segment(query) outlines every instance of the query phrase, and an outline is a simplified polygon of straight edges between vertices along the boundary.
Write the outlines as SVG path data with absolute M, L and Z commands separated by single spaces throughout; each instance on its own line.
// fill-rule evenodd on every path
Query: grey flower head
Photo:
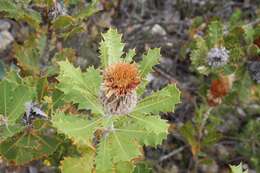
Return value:
M 250 61 L 248 64 L 248 69 L 250 73 L 252 79 L 256 81 L 256 83 L 260 84 L 260 61 Z
M 57 0 L 54 4 L 54 6 L 50 9 L 48 17 L 52 20 L 56 19 L 58 16 L 62 16 L 67 15 L 67 10 L 62 2 L 57 2 Z
M 220 67 L 224 65 L 228 62 L 229 56 L 229 51 L 224 47 L 219 47 L 217 48 L 211 48 L 209 52 L 208 53 L 207 57 L 208 65 L 214 67 Z

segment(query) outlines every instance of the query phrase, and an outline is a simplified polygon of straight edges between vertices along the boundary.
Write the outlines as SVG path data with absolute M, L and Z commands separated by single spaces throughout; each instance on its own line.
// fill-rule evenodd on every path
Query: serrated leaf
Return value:
M 133 57 L 137 54 L 136 53 L 135 49 L 130 49 L 126 55 L 124 59 L 124 61 L 129 62 L 127 63 L 131 63 L 133 61 Z
M 0 82 L 0 114 L 1 114 L 5 117 L 7 117 L 8 124 L 12 124 L 19 118 L 20 118 L 25 111 L 25 103 L 32 100 L 33 94 L 34 92 L 32 88 L 27 87 L 23 85 L 16 85 L 13 83 L 8 82 L 5 80 Z
M 209 24 L 208 35 L 208 41 L 210 49 L 212 47 L 213 47 L 221 41 L 223 34 L 223 24 L 218 21 L 213 21 Z
M 91 16 L 95 13 L 101 10 L 97 8 L 97 5 L 99 1 L 97 0 L 93 0 L 88 6 L 80 11 L 76 16 L 76 17 L 78 20 L 82 20 L 83 19 Z
M 131 114 L 130 116 L 135 119 L 135 123 L 138 124 L 140 125 L 138 126 L 143 126 L 149 133 L 153 133 L 157 135 L 161 134 L 162 133 L 167 134 L 169 125 L 168 125 L 166 120 L 161 119 L 160 116 L 147 115 L 143 114 L 135 115 Z
M 86 119 L 81 118 L 74 115 L 65 115 L 65 114 L 61 112 L 57 112 L 52 118 L 52 122 L 54 127 L 57 128 L 58 132 L 63 133 L 73 140 L 74 141 L 79 144 L 84 144 L 91 145 L 93 137 L 94 137 L 94 133 L 99 124 L 101 120 L 102 119 L 98 119 L 93 121 Z
M 17 20 L 22 20 L 26 22 L 30 25 L 35 28 L 38 28 L 40 23 L 41 23 L 41 16 L 38 12 L 31 9 L 24 9 L 18 5 L 13 3 L 9 0 L 0 0 L 0 11 L 6 12 L 8 17 L 13 18 Z
M 230 165 L 229 165 L 232 172 L 233 173 L 248 173 L 248 170 L 243 171 L 242 164 L 241 162 L 240 164 L 236 166 Z
M 71 101 L 74 103 L 78 103 L 80 109 L 90 109 L 94 113 L 104 114 L 103 109 L 99 101 L 98 97 L 99 93 L 99 89 L 101 82 L 101 77 L 98 70 L 97 70 L 92 67 L 88 68 L 86 73 L 82 73 L 79 68 L 76 68 L 71 64 L 67 61 L 61 61 L 63 62 L 59 62 L 60 68 L 60 74 L 58 77 L 59 82 L 60 82 L 58 86 L 59 89 L 64 92 L 66 101 Z
M 139 102 L 133 112 L 144 113 L 154 113 L 158 114 L 160 112 L 169 112 L 174 111 L 175 105 L 178 103 L 180 103 L 180 92 L 176 87 L 175 85 L 168 85 L 168 86 L 159 91 L 155 92 L 151 95 L 146 97 Z
M 15 44 L 14 47 L 15 57 L 17 60 L 19 65 L 22 69 L 24 71 L 27 73 L 35 75 L 39 75 L 40 71 L 40 59 L 44 51 L 47 39 L 46 35 L 40 35 L 39 39 L 35 36 L 37 35 L 32 35 L 23 45 Z
M 107 66 L 120 61 L 122 60 L 121 57 L 123 54 L 124 43 L 121 42 L 122 38 L 122 35 L 118 33 L 116 29 L 114 29 L 110 28 L 105 34 L 102 34 L 104 40 L 100 42 L 100 50 L 101 56 L 100 54 L 101 60 L 101 62 L 103 67 L 107 67 Z
M 160 53 L 160 49 L 159 48 L 155 48 L 153 49 L 149 49 L 146 55 L 144 55 L 142 61 L 138 64 L 140 64 L 140 76 L 143 80 L 152 70 L 152 67 L 157 64 L 158 64 L 159 60 L 160 56 L 161 57 Z
M 97 150 L 96 163 L 96 173 L 111 173 L 113 172 L 112 167 L 113 167 L 111 151 L 111 145 L 106 138 L 102 139 L 98 145 Z
M 240 25 L 242 25 L 241 19 L 242 15 L 242 14 L 241 10 L 238 9 L 234 11 L 229 20 L 229 29 L 231 30 L 236 27 Z
M 3 142 L 0 145 L 0 152 L 1 156 L 10 162 L 11 162 L 17 165 L 22 165 L 27 163 L 35 159 L 38 159 L 42 157 L 47 156 L 53 153 L 61 142 L 59 138 L 54 134 L 50 134 L 50 127 L 44 123 L 38 127 L 34 129 L 28 129 L 22 133 L 18 134 L 13 137 L 7 139 Z
M 94 159 L 95 153 L 93 152 L 87 152 L 89 153 L 85 154 L 81 157 L 75 158 L 77 157 L 68 157 L 63 160 L 60 168 L 62 173 L 91 173 L 94 165 Z
M 11 13 L 15 13 L 13 12 L 17 13 L 16 9 L 17 11 L 17 9 L 14 3 L 13 3 L 9 0 L 0 0 L 0 11 L 8 12 Z
M 125 161 L 129 161 L 135 158 L 137 158 L 141 156 L 142 154 L 140 150 L 140 147 L 142 147 L 137 145 L 132 137 L 131 139 L 131 136 L 128 136 L 121 132 L 115 131 L 116 132 L 112 132 L 109 136 L 109 142 L 111 146 L 111 152 L 113 159 L 114 162 Z
M 59 16 L 53 23 L 54 30 L 55 29 L 63 29 L 72 25 L 73 25 L 74 21 L 74 19 L 70 16 Z
M 148 145 L 156 147 L 159 144 L 161 144 L 162 140 L 165 139 L 168 133 L 167 132 L 168 126 L 169 126 L 165 120 L 160 119 L 160 117 L 158 116 L 144 115 L 136 115 L 137 117 L 139 119 L 135 119 L 137 118 L 130 115 L 131 119 L 128 118 L 127 120 L 121 120 L 123 124 L 115 124 L 115 130 L 120 132 L 124 134 L 125 136 L 129 136 L 129 138 L 133 138 L 136 142 L 142 145 Z M 155 122 L 159 122 L 158 125 L 155 125 L 154 121 Z M 147 122 L 143 122 L 147 120 L 148 119 L 149 119 Z
M 197 66 L 201 66 L 201 65 L 205 64 L 205 63 L 207 59 L 208 48 L 206 42 L 203 38 L 199 37 L 196 40 L 196 48 L 193 50 L 192 50 L 190 58 L 192 62 L 193 65 L 197 67 Z

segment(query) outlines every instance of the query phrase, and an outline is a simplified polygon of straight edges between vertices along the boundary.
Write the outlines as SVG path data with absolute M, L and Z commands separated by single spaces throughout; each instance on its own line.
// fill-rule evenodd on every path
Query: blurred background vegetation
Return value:
M 135 60 L 140 60 L 140 55 L 149 48 L 160 47 L 162 56 L 160 64 L 154 67 L 154 73 L 150 75 L 147 87 L 147 94 L 154 90 L 159 90 L 167 84 L 175 82 L 182 92 L 182 103 L 177 106 L 176 111 L 160 114 L 163 118 L 168 120 L 171 125 L 167 139 L 158 148 L 144 146 L 145 159 L 135 172 L 185 173 L 190 172 L 215 173 L 230 172 L 228 164 L 237 165 L 243 161 L 243 167 L 251 173 L 260 172 L 260 60 L 260 0 L 110 0 L 0 0 L 0 80 L 7 76 L 10 80 L 14 75 L 9 71 L 18 71 L 22 77 L 26 78 L 26 82 L 31 84 L 36 83 L 38 87 L 43 93 L 37 96 L 37 101 L 45 112 L 49 112 L 48 91 L 53 89 L 52 85 L 58 72 L 57 61 L 67 59 L 83 70 L 92 65 L 99 66 L 98 48 L 102 33 L 110 27 L 116 27 L 123 35 L 123 39 L 126 43 L 126 50 L 135 48 L 137 53 Z M 197 38 L 207 39 L 208 33 L 217 33 L 218 26 L 213 26 L 211 21 L 219 21 L 224 34 L 223 40 L 225 46 L 232 51 L 232 64 L 222 71 L 203 68 L 203 64 L 198 57 L 203 57 L 203 51 L 193 52 L 197 49 L 202 51 L 205 46 L 198 45 Z M 0 158 L 0 172 L 35 173 L 59 172 L 58 166 L 65 156 L 77 155 L 76 149 L 67 139 L 48 157 L 39 160 L 35 159 L 24 166 L 16 166 L 8 163 Z M 222 81 L 222 75 L 229 76 L 235 73 L 235 78 L 232 86 L 218 104 L 213 106 L 209 103 L 208 92 L 212 90 L 212 80 Z M 52 90 L 53 98 L 58 97 L 59 93 Z M 73 107 L 67 107 L 68 111 L 73 111 Z

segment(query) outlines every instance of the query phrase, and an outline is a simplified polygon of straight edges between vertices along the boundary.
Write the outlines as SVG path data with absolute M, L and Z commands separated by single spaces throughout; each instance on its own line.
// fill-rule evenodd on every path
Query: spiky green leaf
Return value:
M 168 85 L 168 86 L 161 90 L 153 93 L 153 94 L 147 97 L 146 97 L 139 102 L 133 112 L 143 113 L 147 113 L 152 112 L 150 113 L 169 112 L 174 111 L 175 105 L 180 102 L 180 93 L 178 89 L 177 89 L 175 85 Z
M 63 133 L 73 140 L 74 141 L 79 144 L 84 144 L 91 145 L 92 141 L 93 136 L 94 138 L 94 133 L 100 122 L 101 119 L 95 120 L 93 121 L 86 119 L 81 118 L 74 115 L 65 115 L 65 114 L 61 112 L 57 112 L 52 118 L 52 122 L 54 127 L 57 128 L 58 132 Z
M 208 33 L 208 43 L 210 48 L 213 47 L 221 41 L 223 37 L 223 24 L 219 21 L 213 21 L 209 24 Z
M 161 134 L 162 133 L 167 134 L 168 128 L 169 125 L 168 125 L 166 120 L 161 119 L 160 116 L 155 116 L 142 114 L 136 115 L 131 114 L 130 116 L 135 119 L 135 123 L 139 125 L 141 127 L 143 126 L 146 130 L 157 135 Z
M 107 139 L 106 138 L 102 139 L 98 145 L 97 151 L 96 162 L 96 172 L 99 173 L 111 173 L 113 172 L 112 167 L 113 167 L 111 151 L 111 145 Z
M 78 173 L 76 172 L 85 173 L 91 173 L 93 169 L 94 163 L 94 152 L 87 152 L 89 153 L 85 154 L 81 157 L 68 157 L 63 160 L 60 168 L 62 173 Z
M 12 124 L 19 118 L 20 118 L 25 111 L 25 103 L 32 100 L 33 95 L 34 93 L 34 89 L 23 85 L 17 85 L 7 81 L 5 80 L 0 82 L 0 114 L 7 118 L 8 124 Z
M 205 64 L 206 60 L 207 62 L 207 58 L 208 48 L 206 42 L 203 38 L 199 37 L 196 40 L 196 48 L 192 50 L 190 58 L 192 62 L 193 65 L 197 67 L 197 66 L 201 66 L 201 65 Z
M 142 155 L 140 151 L 141 147 L 140 145 L 139 147 L 131 136 L 127 136 L 125 133 L 116 131 L 117 132 L 112 132 L 109 136 L 109 140 L 111 147 L 111 153 L 113 157 L 113 161 L 116 162 L 125 161 L 129 161 L 135 158 L 137 158 L 141 156 Z
M 120 61 L 122 60 L 121 57 L 123 54 L 124 43 L 122 43 L 122 35 L 118 33 L 116 29 L 112 29 L 111 27 L 105 34 L 102 34 L 103 37 L 103 41 L 101 41 L 100 46 L 100 50 L 101 56 L 100 54 L 101 59 L 101 63 L 103 67 L 107 67 L 107 66 Z
M 124 61 L 125 61 L 129 63 L 133 61 L 133 57 L 137 54 L 136 53 L 135 49 L 130 49 L 126 55 L 124 59 Z
M 60 75 L 57 77 L 60 82 L 58 86 L 59 89 L 64 92 L 66 101 L 71 101 L 74 103 L 78 103 L 80 109 L 91 109 L 92 112 L 95 113 L 103 114 L 103 109 L 100 103 L 98 98 L 99 94 L 99 89 L 101 82 L 101 77 L 98 70 L 97 70 L 92 67 L 88 68 L 86 73 L 82 73 L 79 68 L 76 68 L 71 64 L 67 61 L 61 61 L 63 62 L 59 62 L 60 68 Z
M 157 64 L 158 64 L 160 56 L 161 56 L 160 54 L 160 50 L 159 48 L 155 48 L 153 49 L 149 49 L 146 55 L 144 55 L 142 61 L 140 63 L 140 75 L 142 79 L 143 77 L 143 79 L 152 71 L 152 67 Z

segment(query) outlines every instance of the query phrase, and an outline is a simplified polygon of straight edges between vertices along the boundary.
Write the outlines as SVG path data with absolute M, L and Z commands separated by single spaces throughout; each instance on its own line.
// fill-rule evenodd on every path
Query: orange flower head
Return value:
M 140 79 L 138 69 L 136 64 L 132 64 L 122 62 L 118 63 L 115 63 L 106 68 L 103 75 L 104 85 L 109 92 L 112 92 L 119 96 L 123 96 L 136 89 L 140 82 Z

